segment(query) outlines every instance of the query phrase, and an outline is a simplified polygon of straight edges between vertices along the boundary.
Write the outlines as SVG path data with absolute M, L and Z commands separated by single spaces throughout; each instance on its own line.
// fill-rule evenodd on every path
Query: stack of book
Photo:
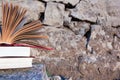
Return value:
M 25 68 L 32 67 L 32 59 L 34 58 L 30 57 L 30 48 L 28 47 L 0 47 L 0 69 L 4 69 L 19 68 Z
M 42 26 L 41 22 L 39 20 L 28 22 L 26 25 L 27 20 L 26 15 L 27 10 L 26 9 L 19 6 L 20 5 L 15 5 L 10 2 L 9 3 L 4 0 L 3 0 L 2 5 L 2 26 L 0 26 L 0 69 L 4 69 L 17 68 L 21 68 L 32 67 L 32 57 L 30 57 L 30 47 L 33 48 L 39 48 L 48 50 L 52 50 L 52 48 L 48 48 L 40 45 L 32 40 L 35 39 L 39 39 L 44 38 L 42 39 L 47 39 L 48 37 L 43 35 L 39 35 L 41 34 L 34 31 L 37 30 L 41 28 Z

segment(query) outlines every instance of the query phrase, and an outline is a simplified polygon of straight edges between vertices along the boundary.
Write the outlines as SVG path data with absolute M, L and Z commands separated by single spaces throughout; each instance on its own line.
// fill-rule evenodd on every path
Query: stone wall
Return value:
M 49 38 L 48 40 L 37 40 L 37 42 L 43 45 L 50 46 L 54 48 L 54 50 L 52 51 L 46 51 L 42 50 L 32 49 L 32 55 L 36 56 L 36 61 L 46 64 L 47 68 L 48 71 L 53 75 L 59 75 L 63 76 L 67 78 L 71 78 L 74 80 L 119 80 L 120 78 L 120 18 L 119 20 L 120 14 L 120 0 L 8 0 L 10 1 L 21 6 L 26 8 L 28 11 L 26 15 L 28 16 L 28 21 L 37 20 L 39 19 L 44 25 L 42 29 L 38 31 L 43 33 L 41 34 L 46 34 L 50 37 Z M 1 13 L 0 15 L 0 22 L 1 20 Z

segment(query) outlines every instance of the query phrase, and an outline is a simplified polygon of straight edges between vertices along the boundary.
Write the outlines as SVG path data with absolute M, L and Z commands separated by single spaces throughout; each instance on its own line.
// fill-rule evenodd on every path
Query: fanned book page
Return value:
M 42 27 L 42 25 L 39 20 L 33 21 L 27 24 L 25 24 L 26 22 L 26 17 L 25 15 L 27 10 L 24 8 L 22 8 L 17 5 L 13 5 L 12 3 L 4 2 L 2 4 L 2 15 L 3 13 L 2 20 L 1 33 L 0 40 L 0 44 L 11 44 L 19 42 L 21 40 L 28 39 L 26 40 L 30 39 L 34 39 L 45 38 L 45 39 L 49 37 L 37 34 L 27 34 L 30 33 L 32 31 L 36 30 Z M 27 44 L 29 44 L 28 42 Z M 33 45 L 33 42 L 32 43 Z

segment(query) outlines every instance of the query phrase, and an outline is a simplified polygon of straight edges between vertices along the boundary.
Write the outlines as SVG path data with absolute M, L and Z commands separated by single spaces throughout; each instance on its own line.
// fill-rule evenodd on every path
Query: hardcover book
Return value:
M 12 55 L 12 57 L 16 56 L 20 56 L 23 57 L 21 56 L 25 57 L 23 56 L 28 57 L 30 56 L 30 47 L 0 47 L 0 57 L 4 57 L 7 56 L 11 57 Z
M 34 58 L 30 57 L 1 57 L 0 60 L 0 69 L 6 69 L 19 68 L 25 68 L 32 67 L 32 59 Z

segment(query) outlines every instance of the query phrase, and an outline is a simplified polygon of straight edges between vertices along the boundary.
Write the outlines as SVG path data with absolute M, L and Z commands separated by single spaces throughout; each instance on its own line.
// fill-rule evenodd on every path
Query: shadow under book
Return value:
M 25 68 L 32 67 L 32 63 L 33 57 L 30 57 L 30 47 L 0 47 L 0 69 L 4 69 L 19 68 Z

